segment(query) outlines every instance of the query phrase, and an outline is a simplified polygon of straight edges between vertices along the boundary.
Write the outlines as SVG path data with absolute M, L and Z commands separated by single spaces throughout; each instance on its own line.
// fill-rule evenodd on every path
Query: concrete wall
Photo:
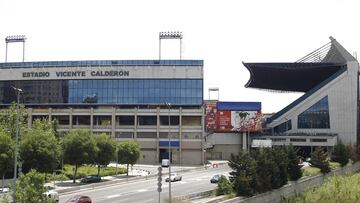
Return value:
M 202 154 L 201 150 L 187 150 L 183 149 L 182 154 L 182 164 L 189 165 L 197 165 L 202 164 L 201 160 Z
M 138 163 L 143 164 L 153 164 L 158 162 L 157 157 L 157 152 L 155 148 L 155 150 L 147 149 L 145 150 L 141 150 L 140 155 L 140 160 L 139 158 Z
M 208 149 L 207 152 L 211 154 L 211 153 L 215 153 L 216 154 L 221 153 L 221 159 L 224 160 L 229 160 L 230 158 L 231 153 L 235 154 L 235 155 L 239 153 L 242 148 L 242 145 L 236 144 L 231 145 L 229 144 L 220 144 L 222 145 L 216 144 L 213 149 Z
M 297 181 L 290 182 L 290 184 L 284 186 L 284 187 L 264 193 L 248 198 L 244 199 L 243 197 L 239 197 L 222 202 L 224 203 L 269 203 L 280 202 L 284 198 L 288 198 L 296 195 L 303 192 L 308 189 L 312 188 L 317 187 L 323 184 L 325 180 L 335 175 L 339 175 L 350 174 L 360 171 L 360 162 L 358 162 L 353 165 L 344 167 L 340 169 L 335 170 L 325 175 L 319 175 L 311 177 L 304 178 Z

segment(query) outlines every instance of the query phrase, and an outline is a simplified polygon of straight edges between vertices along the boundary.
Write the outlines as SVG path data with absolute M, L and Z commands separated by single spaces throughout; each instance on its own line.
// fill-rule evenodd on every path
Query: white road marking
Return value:
M 105 197 L 107 198 L 109 198 L 107 199 L 118 197 L 122 195 L 118 194 L 115 194 L 117 195 L 112 195 Z
M 146 189 L 140 189 L 136 191 L 140 193 L 141 192 L 145 192 L 149 190 Z

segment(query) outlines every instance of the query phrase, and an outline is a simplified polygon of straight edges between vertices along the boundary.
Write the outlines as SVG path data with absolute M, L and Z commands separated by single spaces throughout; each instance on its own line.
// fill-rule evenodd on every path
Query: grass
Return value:
M 98 167 L 96 166 L 82 166 L 78 168 L 76 179 L 82 178 L 89 175 L 97 175 L 98 169 Z M 104 168 L 101 168 L 100 171 L 100 176 L 108 176 L 115 175 L 116 173 L 116 167 L 108 167 Z M 64 170 L 62 174 L 66 176 L 67 178 L 72 179 L 73 175 L 73 170 L 74 166 L 66 164 L 65 166 L 64 164 Z M 126 168 L 118 168 L 117 170 L 117 174 L 122 174 L 126 173 Z
M 316 167 L 307 167 L 305 168 L 304 168 L 303 172 L 303 176 L 311 176 L 316 175 L 320 173 L 320 169 Z
M 321 187 L 317 188 L 311 189 L 301 194 L 296 197 L 288 199 L 286 199 L 281 203 L 300 203 L 304 202 L 308 203 L 332 203 L 343 202 L 350 203 L 355 202 L 353 203 L 359 202 L 360 198 L 360 173 L 356 173 L 358 174 L 339 176 L 335 176 L 330 179 L 324 183 Z

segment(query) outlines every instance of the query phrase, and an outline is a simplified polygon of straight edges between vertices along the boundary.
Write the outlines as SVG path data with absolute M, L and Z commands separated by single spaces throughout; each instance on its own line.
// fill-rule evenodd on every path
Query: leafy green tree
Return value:
M 287 169 L 289 177 L 289 178 L 291 181 L 295 181 L 301 178 L 302 176 L 302 172 L 301 167 L 299 164 L 299 158 L 296 151 L 292 145 L 289 145 L 287 148 L 287 152 L 288 162 Z
M 17 103 L 13 102 L 9 109 L 3 109 L 1 114 L 0 115 L 0 129 L 2 129 L 7 133 L 13 138 L 15 138 L 16 134 L 16 120 L 17 115 L 16 104 Z M 24 131 L 25 127 L 25 118 L 26 112 L 25 108 L 21 105 L 19 107 L 19 135 L 22 135 Z
M 238 155 L 233 155 L 232 153 L 229 162 L 229 166 L 232 170 L 232 172 L 230 172 L 230 180 L 233 184 L 234 189 L 236 192 L 238 196 L 250 196 L 254 194 L 255 192 L 255 188 L 257 184 L 256 175 L 256 162 L 252 156 L 247 152 L 243 151 L 240 151 Z
M 350 152 L 349 148 L 344 145 L 340 140 L 334 147 L 333 152 L 331 156 L 332 161 L 340 163 L 340 164 L 342 167 L 346 165 L 349 161 L 350 156 Z
M 310 162 L 312 165 L 313 166 L 318 167 L 323 174 L 327 173 L 331 171 L 329 164 L 328 156 L 326 152 L 320 147 L 317 147 L 313 153 L 311 154 L 311 158 Z
M 16 185 L 15 199 L 17 203 L 51 203 L 55 202 L 54 200 L 49 198 L 45 195 L 42 194 L 47 191 L 46 190 L 45 186 L 44 188 L 45 178 L 45 174 L 38 173 L 36 170 L 31 170 L 30 172 L 25 175 L 22 176 L 17 180 Z
M 2 187 L 4 187 L 4 177 L 6 173 L 7 172 L 11 170 L 13 166 L 14 159 L 15 143 L 11 137 L 6 133 L 4 131 L 0 130 L 0 174 L 2 178 Z
M 131 141 L 124 141 L 126 142 L 121 142 L 118 146 L 118 162 L 121 164 L 127 164 L 127 175 L 128 177 L 129 165 L 132 165 L 136 163 L 140 156 L 140 146 L 137 142 Z
M 64 156 L 65 162 L 71 164 L 75 166 L 74 171 L 73 182 L 75 183 L 77 171 L 78 167 L 84 164 L 88 163 L 92 163 L 97 152 L 98 151 L 94 137 L 89 131 L 85 130 L 74 130 L 64 137 L 63 141 L 64 149 Z
M 48 173 L 53 171 L 59 164 L 61 151 L 60 145 L 57 139 L 56 139 L 54 130 L 51 127 L 52 125 L 50 121 L 46 120 L 36 120 L 33 124 L 32 128 L 27 131 L 22 137 L 20 144 L 20 156 L 23 163 L 23 171 L 26 172 L 30 171 L 30 169 L 36 169 L 37 171 L 44 172 Z
M 219 179 L 216 191 L 216 195 L 220 195 L 231 194 L 232 192 L 232 186 L 228 179 L 225 176 L 221 175 L 221 177 Z
M 107 135 L 103 133 L 104 134 L 96 135 L 95 138 L 96 143 L 98 150 L 94 158 L 94 162 L 98 165 L 98 176 L 100 173 L 100 167 L 103 166 L 107 166 L 114 158 L 115 153 L 116 149 L 116 145 L 114 141 Z

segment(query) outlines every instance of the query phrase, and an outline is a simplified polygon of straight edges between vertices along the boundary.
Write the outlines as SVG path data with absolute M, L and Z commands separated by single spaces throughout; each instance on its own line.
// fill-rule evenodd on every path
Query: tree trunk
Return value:
M 75 164 L 75 169 L 73 179 L 73 183 L 77 182 L 76 181 L 76 177 L 78 166 L 79 165 Z
M 2 176 L 2 192 L 4 189 L 4 180 L 5 172 Z
M 100 176 L 100 165 L 98 163 L 98 176 Z
M 127 177 L 129 173 L 129 164 L 127 164 Z

